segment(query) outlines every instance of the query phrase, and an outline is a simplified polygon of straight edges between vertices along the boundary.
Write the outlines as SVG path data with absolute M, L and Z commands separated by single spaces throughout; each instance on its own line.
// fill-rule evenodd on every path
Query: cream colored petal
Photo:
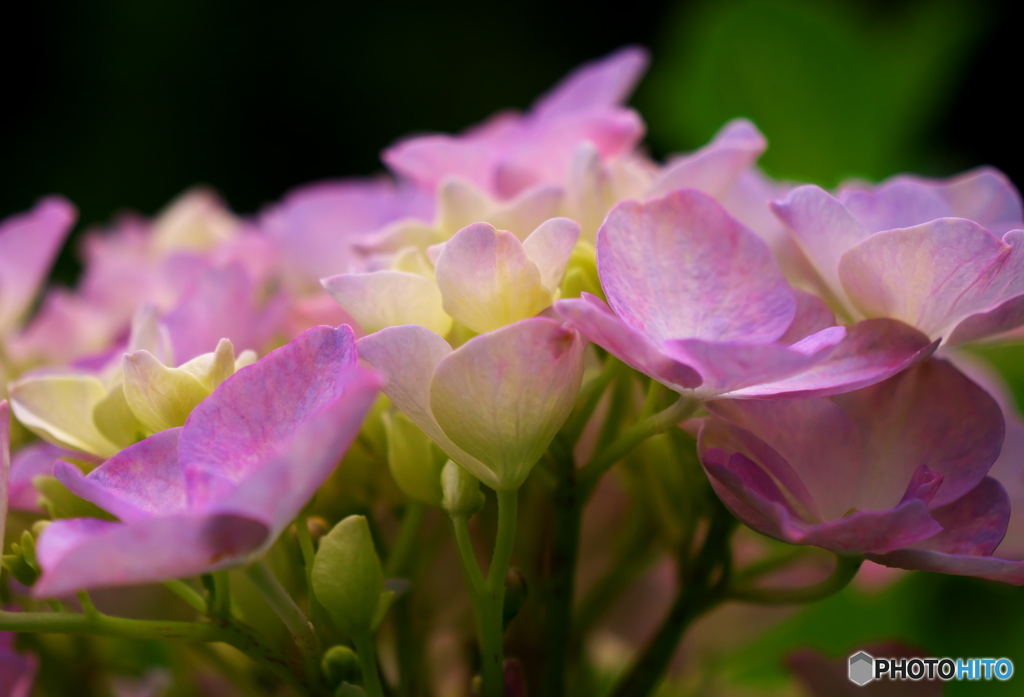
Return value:
M 123 360 L 124 376 L 124 393 L 128 404 L 140 423 L 148 430 L 154 433 L 183 425 L 191 412 L 210 393 L 196 377 L 181 369 L 169 368 L 161 363 L 149 352 L 139 351 L 130 355 L 126 354 Z
M 434 281 L 415 274 L 387 270 L 366 273 L 344 274 L 322 280 L 324 287 L 353 318 L 368 335 L 387 327 L 412 324 L 418 324 L 442 336 L 450 332 L 452 320 L 443 308 L 441 292 Z
M 75 450 L 107 458 L 115 454 L 121 449 L 103 435 L 92 418 L 95 408 L 108 396 L 108 389 L 97 376 L 65 374 L 61 375 L 47 375 L 24 378 L 10 385 L 10 398 L 12 410 L 21 423 L 46 441 Z

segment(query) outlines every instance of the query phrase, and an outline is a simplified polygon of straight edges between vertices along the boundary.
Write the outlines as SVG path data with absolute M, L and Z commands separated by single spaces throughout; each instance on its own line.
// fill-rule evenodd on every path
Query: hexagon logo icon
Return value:
M 849 657 L 849 667 L 848 674 L 849 680 L 859 686 L 863 686 L 870 682 L 874 679 L 873 671 L 874 658 L 865 652 L 860 651 Z

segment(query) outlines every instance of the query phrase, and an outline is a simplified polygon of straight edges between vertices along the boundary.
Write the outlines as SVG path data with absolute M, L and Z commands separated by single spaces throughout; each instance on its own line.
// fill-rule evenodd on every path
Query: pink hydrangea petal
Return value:
M 779 343 L 789 345 L 836 325 L 835 315 L 821 299 L 814 295 L 803 291 L 794 289 L 793 293 L 797 304 L 796 315 L 784 334 L 778 339 Z
M 941 528 L 930 515 L 926 503 L 915 499 L 888 510 L 857 512 L 838 520 L 813 523 L 801 520 L 795 516 L 792 508 L 785 505 L 785 495 L 759 467 L 739 453 L 727 458 L 720 452 L 711 452 L 701 457 L 712 483 L 720 497 L 745 524 L 762 533 L 793 544 L 806 544 L 822 547 L 843 554 L 882 553 L 908 545 L 936 534 Z M 744 505 L 735 506 L 737 500 Z
M 996 233 L 1002 233 L 1014 227 L 1019 227 L 1023 218 L 1020 195 L 1005 175 L 992 167 L 982 167 L 946 180 L 936 180 L 904 175 L 896 176 L 875 187 L 859 186 L 846 186 L 839 192 L 839 198 L 866 229 L 872 232 L 913 226 L 941 217 L 955 217 L 971 220 Z
M 539 118 L 547 118 L 611 107 L 624 102 L 632 93 L 649 64 L 650 57 L 646 50 L 638 46 L 627 46 L 600 59 L 581 65 L 533 104 L 532 111 Z
M 781 336 L 795 318 L 796 300 L 763 241 L 729 216 L 711 197 L 693 190 L 683 190 L 644 203 L 625 201 L 610 212 L 598 235 L 598 265 L 602 284 L 612 308 L 625 323 L 658 344 L 668 339 L 696 338 L 710 341 L 769 342 Z
M 863 438 L 853 422 L 829 399 L 797 399 L 778 402 L 754 400 L 718 400 L 707 403 L 707 411 L 719 418 L 704 421 L 699 441 L 701 451 L 714 447 L 730 452 L 744 453 L 770 471 L 774 479 L 787 489 L 804 510 L 819 512 L 815 518 L 838 519 L 855 506 L 863 468 L 857 466 L 863 459 Z M 823 453 L 834 466 L 821 467 Z M 906 487 L 905 481 L 898 486 Z
M 408 217 L 415 217 L 427 220 L 433 215 L 433 204 L 429 197 L 410 187 L 399 187 L 386 177 L 377 179 L 331 181 L 304 186 L 288 193 L 280 204 L 263 216 L 260 226 L 277 245 L 288 274 L 296 287 L 312 291 L 319 289 L 319 279 L 331 275 L 364 271 L 365 255 L 359 251 L 358 245 L 391 222 Z
M 179 427 L 160 432 L 120 452 L 87 475 L 83 475 L 79 467 L 59 460 L 54 467 L 54 475 L 74 494 L 93 503 L 128 523 L 156 516 L 172 515 L 184 512 L 187 507 L 186 482 L 178 460 Z
M 674 390 L 693 389 L 701 384 L 702 378 L 695 369 L 671 359 L 645 336 L 620 320 L 602 300 L 584 292 L 581 298 L 561 300 L 555 303 L 554 309 L 567 325 L 576 329 L 587 338 L 637 370 L 650 376 Z
M 868 317 L 892 317 L 917 327 L 933 338 L 949 336 L 956 324 L 973 314 L 988 311 L 1024 294 L 1024 243 L 1024 231 L 1009 232 L 1004 241 L 971 221 L 953 218 L 944 218 L 914 227 L 876 233 L 846 252 L 841 259 L 839 273 L 844 289 L 856 307 Z
M 728 394 L 733 398 L 782 399 L 840 394 L 881 382 L 931 355 L 938 345 L 938 341 L 929 343 L 927 337 L 915 329 L 895 320 L 878 319 L 861 322 L 847 329 L 845 338 L 822 360 L 812 363 L 808 369 L 783 378 L 735 390 Z M 805 339 L 793 346 L 799 346 Z
M 32 512 L 42 512 L 38 505 L 39 493 L 31 482 L 37 475 L 50 475 L 57 460 L 62 457 L 67 457 L 70 452 L 45 442 L 37 442 L 21 448 L 13 455 L 10 468 L 9 489 L 9 505 L 11 509 Z
M 583 376 L 583 354 L 586 345 L 577 332 L 547 318 L 531 318 L 474 338 L 438 362 L 430 388 L 430 405 L 438 424 L 453 441 L 496 473 L 498 488 L 518 489 L 573 409 Z
M 783 200 L 770 203 L 772 210 L 789 229 L 808 260 L 832 292 L 841 294 L 842 288 L 839 277 L 839 266 L 841 257 L 846 251 L 867 238 L 869 234 L 839 201 L 817 186 L 808 185 L 796 188 Z
M 27 311 L 46 276 L 77 216 L 74 206 L 62 197 L 52 196 L 40 200 L 32 210 L 0 221 L 0 330 L 6 330 Z
M 934 359 L 919 364 L 887 381 L 865 389 L 832 398 L 868 435 L 865 459 L 872 464 L 871 471 L 879 476 L 869 484 L 864 496 L 880 505 L 892 500 L 896 481 L 906 481 L 908 477 L 896 473 L 909 471 L 921 465 L 944 475 L 943 483 L 931 504 L 934 509 L 956 500 L 978 485 L 998 456 L 1004 435 L 1004 424 L 1000 408 L 990 396 L 947 362 Z
M 180 435 L 178 455 L 189 485 L 190 508 L 216 503 L 214 492 L 199 491 L 192 486 L 192 478 L 204 472 L 237 483 L 259 475 L 266 465 L 301 436 L 304 424 L 334 411 L 341 402 L 350 400 L 367 411 L 374 397 L 376 380 L 357 365 L 354 337 L 348 326 L 338 328 L 314 327 L 289 344 L 272 352 L 256 363 L 242 369 L 226 380 L 191 413 Z M 324 452 L 322 457 L 339 461 L 345 448 L 332 442 L 331 452 Z M 348 432 L 351 423 L 337 423 L 338 432 Z
M 660 196 L 681 188 L 696 189 L 716 197 L 726 194 L 754 164 L 767 147 L 767 141 L 752 123 L 744 119 L 736 119 L 724 125 L 706 146 L 669 164 L 652 186 L 649 195 Z M 767 206 L 767 198 L 762 205 Z
M 1011 512 L 1010 500 L 1005 490 L 997 480 L 986 476 L 974 489 L 952 502 L 933 510 L 933 517 L 943 526 L 943 531 L 937 535 L 914 545 L 915 549 L 925 549 L 950 554 L 966 554 L 980 556 L 989 556 L 993 554 L 1005 536 Z
M 523 242 L 524 251 L 540 272 L 541 282 L 544 287 L 553 292 L 558 289 L 564 273 L 580 234 L 580 224 L 567 218 L 553 218 L 541 224 Z
M 278 296 L 264 302 L 260 296 L 260 288 L 246 270 L 238 264 L 232 264 L 222 269 L 210 269 L 203 273 L 195 285 L 166 316 L 164 321 L 172 338 L 175 359 L 179 364 L 213 350 L 221 338 L 230 338 L 237 354 L 247 349 L 264 350 L 284 316 L 287 306 L 284 297 Z
M 825 331 L 828 341 L 807 353 L 779 344 L 753 344 L 703 341 L 695 339 L 669 340 L 664 343 L 664 353 L 678 362 L 693 368 L 701 375 L 702 381 L 699 391 L 702 395 L 711 396 L 729 393 L 753 386 L 774 382 L 807 370 L 827 357 L 833 345 L 843 338 L 843 332 Z
M 883 565 L 901 569 L 936 572 L 951 575 L 969 576 L 1018 585 L 1024 585 L 1024 561 L 1015 561 L 989 556 L 980 556 L 961 554 L 946 554 L 929 550 L 901 549 L 884 555 L 868 555 L 870 560 Z
M 438 364 L 453 351 L 444 339 L 417 324 L 388 328 L 362 338 L 357 343 L 360 357 L 385 378 L 382 391 L 399 408 L 449 456 L 483 481 L 490 481 L 490 472 L 486 466 L 454 443 L 444 432 L 435 418 L 431 406 L 430 391 L 433 376 Z
M 269 531 L 265 522 L 230 515 L 180 514 L 145 519 L 129 524 L 83 518 L 54 521 L 44 530 L 37 542 L 37 557 L 43 572 L 33 589 L 33 596 L 45 598 L 67 596 L 81 589 L 139 584 L 193 576 L 235 564 L 267 542 Z
M 9 406 L 7 400 L 0 400 L 0 544 L 2 544 L 8 509 L 10 468 L 11 464 L 10 451 L 10 421 Z

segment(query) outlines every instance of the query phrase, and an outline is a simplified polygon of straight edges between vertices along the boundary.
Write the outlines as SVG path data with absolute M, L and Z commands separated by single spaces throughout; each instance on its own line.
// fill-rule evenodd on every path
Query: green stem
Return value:
M 468 521 L 464 516 L 453 516 L 452 520 L 455 537 L 461 563 L 470 586 L 470 592 L 474 599 L 483 594 L 485 589 L 485 581 L 480 570 L 469 532 Z
M 413 605 L 414 593 L 408 592 L 397 599 L 392 610 L 392 617 L 395 629 L 395 653 L 399 671 L 399 697 L 411 697 L 419 692 L 420 682 L 419 670 L 421 663 L 420 643 L 415 631 L 415 616 Z M 414 576 L 421 529 L 427 508 L 422 502 L 414 501 L 407 505 L 400 527 L 385 567 L 385 576 L 410 578 Z
M 0 631 L 9 632 L 55 633 L 74 635 L 88 635 L 151 641 L 178 641 L 194 643 L 224 643 L 232 646 L 264 666 L 304 694 L 306 690 L 290 671 L 285 657 L 265 644 L 251 629 L 234 622 L 221 621 L 217 623 L 143 620 L 114 617 L 98 612 L 94 615 L 69 613 L 10 612 L 0 611 Z
M 90 618 L 95 619 L 101 616 L 101 614 L 96 607 L 93 602 L 87 591 L 84 590 L 77 593 L 77 598 L 82 609 L 85 615 Z
M 559 697 L 565 694 L 566 673 L 569 668 L 570 644 L 573 634 L 573 603 L 583 501 L 577 486 L 575 463 L 571 451 L 558 458 L 559 476 L 553 499 L 553 519 L 550 533 L 552 537 L 548 562 L 549 574 L 545 596 L 546 610 L 543 639 L 543 677 L 540 694 L 544 697 Z
M 246 567 L 246 574 L 287 628 L 302 656 L 306 678 L 311 684 L 315 684 L 319 678 L 319 668 L 316 639 L 311 625 L 301 610 L 270 570 L 263 560 Z
M 481 673 L 483 682 L 482 697 L 504 697 L 504 629 L 503 614 L 506 578 L 510 567 L 515 537 L 518 495 L 518 490 L 506 491 L 496 491 L 498 504 L 498 520 L 497 535 L 491 564 L 485 584 L 485 591 L 480 599 L 481 619 Z
M 206 602 L 198 592 L 193 589 L 190 585 L 180 580 L 167 581 L 163 584 L 166 588 L 178 596 L 194 609 L 202 615 L 208 615 L 208 607 Z
M 632 668 L 613 690 L 610 697 L 646 697 L 653 693 L 665 671 L 687 627 L 698 617 L 721 602 L 725 596 L 724 589 L 728 581 L 730 562 L 728 539 L 736 521 L 719 503 L 714 510 L 708 532 L 697 558 L 692 564 L 681 567 L 677 596 L 658 630 Z M 718 571 L 722 575 L 713 584 L 712 579 Z
M 426 511 L 426 506 L 420 501 L 411 501 L 406 507 L 402 520 L 401 525 L 385 567 L 385 576 L 390 577 L 406 573 L 416 552 L 419 533 L 422 526 Z
M 621 362 L 613 357 L 609 356 L 599 374 L 582 386 L 575 408 L 563 426 L 562 432 L 570 443 L 575 443 L 582 433 L 605 391 L 617 372 L 625 367 Z
M 676 426 L 694 413 L 701 404 L 700 400 L 690 397 L 681 397 L 678 401 L 666 409 L 635 424 L 599 452 L 579 473 L 579 480 L 588 495 L 605 472 L 641 443 L 655 435 L 662 433 Z
M 360 632 L 352 637 L 360 663 L 363 679 L 363 687 L 368 697 L 383 697 L 384 693 L 380 679 L 376 659 L 376 652 L 372 636 L 367 632 Z
M 210 608 L 213 617 L 226 618 L 231 616 L 231 601 L 230 580 L 228 575 L 229 571 L 218 571 L 211 574 L 214 587 L 213 599 Z
M 856 575 L 863 561 L 863 557 L 855 556 L 837 555 L 835 568 L 829 577 L 816 584 L 802 588 L 781 588 L 771 589 L 748 587 L 731 587 L 728 591 L 728 598 L 739 601 L 758 604 L 775 605 L 804 604 L 827 598 L 844 589 Z

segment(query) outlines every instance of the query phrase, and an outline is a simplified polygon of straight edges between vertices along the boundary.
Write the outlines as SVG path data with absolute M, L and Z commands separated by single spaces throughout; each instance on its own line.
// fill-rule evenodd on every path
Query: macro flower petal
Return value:
M 121 449 L 101 433 L 91 416 L 95 408 L 107 397 L 109 390 L 99 377 L 83 374 L 45 374 L 25 377 L 10 386 L 11 409 L 19 421 L 30 430 L 49 441 L 70 449 L 107 457 L 115 454 Z
M 839 267 L 840 279 L 853 304 L 867 317 L 891 317 L 915 326 L 933 338 L 948 337 L 959 322 L 972 315 L 993 310 L 1004 303 L 1024 296 L 1024 255 L 1021 251 L 1024 231 L 1012 231 L 1002 240 L 973 222 L 955 218 L 943 218 L 913 227 L 879 232 L 853 247 L 843 255 Z M 1003 331 L 1013 329 L 1011 325 L 998 328 Z M 1016 320 L 1024 321 L 1023 314 Z
M 51 196 L 40 200 L 31 211 L 12 216 L 0 222 L 0 334 L 6 333 L 27 312 L 41 284 L 46 280 L 46 276 L 77 216 L 74 206 L 63 197 Z
M 786 331 L 796 314 L 796 301 L 765 242 L 734 220 L 709 196 L 694 190 L 682 190 L 644 203 L 625 201 L 612 210 L 598 234 L 598 262 L 602 285 L 612 308 L 624 322 L 659 344 L 668 339 L 696 339 L 761 343 L 777 339 Z
M 516 489 L 521 485 L 573 408 L 582 380 L 585 343 L 577 332 L 547 318 L 534 318 L 521 321 L 490 333 L 476 337 L 440 361 L 434 373 L 430 388 L 430 405 L 437 422 L 449 438 L 467 452 L 488 466 L 498 489 Z
M 324 279 L 323 286 L 353 318 L 364 332 L 371 334 L 387 327 L 409 324 L 419 324 L 436 333 L 444 335 L 451 329 L 452 320 L 443 307 L 442 294 L 434 280 L 415 274 L 397 271 L 383 270 L 366 273 L 344 274 Z
M 418 325 L 409 325 L 388 328 L 362 338 L 357 342 L 359 357 L 384 377 L 382 392 L 416 425 L 453 459 L 490 486 L 496 481 L 487 466 L 455 444 L 438 423 L 431 406 L 431 381 L 439 363 L 452 352 L 450 345 L 441 337 Z
M 444 311 L 453 318 L 478 333 L 484 333 L 535 315 L 550 306 L 552 301 L 551 292 L 544 287 L 538 266 L 527 256 L 523 243 L 510 232 L 496 230 L 488 223 L 477 223 L 460 230 L 443 248 L 436 262 L 436 281 L 442 295 Z

